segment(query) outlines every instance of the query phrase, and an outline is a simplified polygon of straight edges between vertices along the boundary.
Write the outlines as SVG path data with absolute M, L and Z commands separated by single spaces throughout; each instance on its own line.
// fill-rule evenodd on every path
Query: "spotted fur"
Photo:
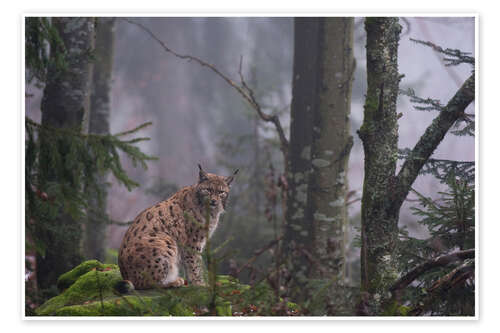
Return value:
M 238 169 L 230 178 L 207 173 L 199 166 L 199 178 L 198 183 L 181 189 L 169 198 L 145 210 L 138 215 L 125 234 L 119 251 L 118 262 L 123 278 L 132 282 L 136 289 L 148 289 L 156 287 L 177 287 L 184 284 L 184 280 L 179 277 L 179 264 L 183 264 L 189 283 L 196 285 L 204 285 L 201 254 L 208 238 L 212 235 L 216 228 L 221 214 L 225 209 L 231 182 Z M 208 230 L 206 220 L 207 213 L 209 215 Z

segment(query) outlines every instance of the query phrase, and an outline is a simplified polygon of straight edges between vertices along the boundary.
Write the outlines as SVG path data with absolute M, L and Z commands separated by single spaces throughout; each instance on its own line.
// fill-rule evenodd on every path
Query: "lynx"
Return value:
M 195 285 L 204 285 L 201 254 L 208 239 L 216 229 L 220 215 L 224 212 L 231 184 L 238 170 L 228 177 L 220 176 L 205 172 L 199 164 L 199 176 L 198 183 L 183 188 L 166 200 L 142 211 L 136 218 L 125 234 L 119 251 L 118 262 L 123 278 L 132 282 L 136 289 L 148 289 L 156 287 L 178 287 L 184 284 L 184 279 L 179 276 L 179 265 L 182 263 L 189 283 Z M 205 223 L 208 215 L 209 221 Z

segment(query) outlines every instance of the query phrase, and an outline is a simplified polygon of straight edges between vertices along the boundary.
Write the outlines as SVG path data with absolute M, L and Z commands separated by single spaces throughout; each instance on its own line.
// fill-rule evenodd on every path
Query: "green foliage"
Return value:
M 66 69 L 68 65 L 65 56 L 65 49 L 64 44 L 55 28 L 51 25 L 49 17 L 27 17 L 25 21 L 25 49 L 26 79 L 28 84 L 35 80 L 38 86 L 46 81 L 48 68 L 53 68 L 57 71 Z
M 40 125 L 27 117 L 25 127 L 26 131 L 25 152 L 26 159 L 25 170 L 26 213 L 27 251 L 35 251 L 43 257 L 50 238 L 55 244 L 58 239 L 67 239 L 72 236 L 78 243 L 81 235 L 81 229 L 79 224 L 67 226 L 57 223 L 57 219 L 67 215 L 76 221 L 83 221 L 86 216 L 90 198 L 90 193 L 95 193 L 100 201 L 102 196 L 97 177 L 111 171 L 116 180 L 130 190 L 139 185 L 128 177 L 121 164 L 120 151 L 132 161 L 134 166 L 140 165 L 147 169 L 146 162 L 155 158 L 145 154 L 134 144 L 149 139 L 141 137 L 129 140 L 121 139 L 125 135 L 133 134 L 151 123 L 146 123 L 130 131 L 113 135 L 84 135 L 76 130 L 54 128 Z M 88 192 L 84 189 L 94 189 Z
M 470 184 L 450 173 L 446 184 L 448 188 L 445 192 L 439 192 L 441 199 L 433 200 L 414 191 L 419 197 L 420 207 L 412 207 L 415 215 L 421 217 L 419 223 L 427 228 L 430 234 L 429 239 L 417 239 L 409 236 L 407 230 L 401 230 L 401 240 L 399 246 L 400 257 L 398 261 L 400 271 L 405 274 L 417 266 L 441 255 L 449 254 L 458 250 L 475 249 L 475 229 L 474 184 Z M 425 312 L 432 315 L 474 315 L 475 286 L 473 279 L 468 279 L 459 283 L 439 297 L 433 297 L 433 301 L 427 303 Z M 410 286 L 405 290 L 405 299 L 412 308 L 423 304 L 422 300 L 430 297 L 429 290 L 457 266 L 448 263 L 448 265 L 436 267 L 425 272 Z
M 418 196 L 419 205 L 411 208 L 415 216 L 419 218 L 418 222 L 431 236 L 426 239 L 419 239 L 409 236 L 407 229 L 401 229 L 398 250 L 398 262 L 399 270 L 403 275 L 435 258 L 456 252 L 475 248 L 475 161 L 458 161 L 429 158 L 420 171 L 421 175 L 430 174 L 445 186 L 445 190 L 438 193 L 439 197 L 435 200 L 412 190 Z M 396 301 L 385 309 L 393 315 L 419 314 L 438 315 L 475 315 L 475 282 L 473 276 L 474 264 L 473 260 L 466 259 L 442 265 L 435 265 L 416 277 L 412 284 L 405 289 L 402 298 L 409 309 L 400 310 L 401 305 Z M 414 42 L 428 46 L 445 56 L 445 65 L 450 66 L 464 63 L 474 66 L 476 60 L 467 53 L 452 49 L 445 49 L 432 43 L 412 39 Z M 400 92 L 410 97 L 411 102 L 416 104 L 415 109 L 423 111 L 448 112 L 447 107 L 437 100 L 418 97 L 412 89 Z M 464 113 L 463 117 L 457 120 L 451 133 L 458 136 L 474 136 L 475 132 L 474 115 Z M 412 159 L 410 149 L 399 150 L 399 158 Z
M 447 187 L 444 191 L 438 192 L 439 198 L 435 200 L 412 190 L 418 197 L 419 205 L 411 208 L 415 216 L 419 217 L 419 224 L 425 228 L 431 236 L 427 239 L 418 239 L 409 236 L 408 231 L 404 229 L 400 229 L 399 256 L 398 260 L 400 273 L 406 274 L 419 265 L 423 264 L 436 257 L 452 253 L 458 250 L 475 249 L 475 162 L 429 159 L 421 171 L 421 174 L 431 174 Z M 461 263 L 449 265 L 438 266 L 423 273 L 405 291 L 404 298 L 409 308 L 420 308 L 424 314 L 437 315 L 474 315 L 475 293 L 475 283 L 473 278 L 457 279 L 453 285 L 438 295 L 434 295 L 436 289 Z M 410 150 L 401 150 L 400 155 L 405 158 L 410 154 Z M 410 310 L 404 313 L 412 313 Z

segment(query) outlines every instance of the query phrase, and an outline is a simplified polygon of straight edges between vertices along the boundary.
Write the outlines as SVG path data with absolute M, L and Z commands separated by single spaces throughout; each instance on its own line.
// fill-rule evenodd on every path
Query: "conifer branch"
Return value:
M 396 189 L 394 193 L 392 209 L 399 209 L 410 190 L 413 183 L 423 167 L 446 134 L 456 121 L 464 117 L 465 110 L 470 103 L 474 100 L 475 94 L 475 77 L 473 73 L 463 84 L 445 107 L 428 127 L 415 146 L 408 155 L 401 169 L 396 178 Z
M 453 66 L 458 65 L 463 63 L 467 63 L 474 66 L 475 62 L 475 58 L 471 56 L 469 52 L 463 52 L 457 49 L 452 49 L 448 48 L 444 49 L 442 47 L 435 44 L 429 41 L 424 41 L 411 38 L 410 37 L 410 41 L 430 47 L 437 52 L 445 55 L 446 57 L 442 60 L 445 62 L 445 66 Z

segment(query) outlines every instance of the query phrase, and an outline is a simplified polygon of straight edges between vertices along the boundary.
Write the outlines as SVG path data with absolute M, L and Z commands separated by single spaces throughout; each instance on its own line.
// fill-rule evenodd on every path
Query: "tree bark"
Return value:
M 365 19 L 365 27 L 367 34 L 367 76 L 368 82 L 364 112 L 364 118 L 363 123 L 358 133 L 362 141 L 365 155 L 365 170 L 362 200 L 361 219 L 362 228 L 361 233 L 362 244 L 361 253 L 361 275 L 362 291 L 367 292 L 376 303 L 384 297 L 390 287 L 397 277 L 394 254 L 398 233 L 398 226 L 399 210 L 390 210 L 392 194 L 394 187 L 396 164 L 398 156 L 398 130 L 396 104 L 399 88 L 400 75 L 398 73 L 398 45 L 401 28 L 398 22 L 398 18 L 374 18 Z
M 344 227 L 347 222 L 346 197 L 346 169 L 353 138 L 349 134 L 349 123 L 351 88 L 354 60 L 352 50 L 353 18 L 295 18 L 295 35 L 294 64 L 289 155 L 288 199 L 286 213 L 287 225 L 284 244 L 292 277 L 292 286 L 302 298 L 308 297 L 304 287 L 308 278 L 342 279 L 344 264 Z
M 398 221 L 400 208 L 419 173 L 453 124 L 464 116 L 465 109 L 474 100 L 475 84 L 474 73 L 468 78 L 453 97 L 428 127 L 406 159 L 397 175 L 395 173 L 398 156 L 397 144 L 398 140 L 398 131 L 396 105 L 400 78 L 397 66 L 397 48 L 401 29 L 397 18 L 366 18 L 365 25 L 367 36 L 367 62 L 368 86 L 365 104 L 364 119 L 359 135 L 362 140 L 365 153 L 365 174 L 362 201 L 362 228 L 361 271 L 362 291 L 368 295 L 376 313 L 385 307 L 384 302 L 397 295 L 391 295 L 389 291 L 398 292 L 394 286 L 398 275 L 395 265 L 395 253 L 398 236 Z
M 316 100 L 317 106 L 314 111 L 313 122 L 311 169 L 308 196 L 310 216 L 314 241 L 313 246 L 313 252 L 322 268 L 314 267 L 311 273 L 311 277 L 333 279 L 341 283 L 345 276 L 344 266 L 345 262 L 344 235 L 348 221 L 346 200 L 347 188 L 347 169 L 350 152 L 353 142 L 350 132 L 350 111 L 352 80 L 354 68 L 353 45 L 353 32 L 354 18 L 322 18 L 320 22 L 319 58 L 317 72 Z
M 89 133 L 105 135 L 110 133 L 110 99 L 112 76 L 115 22 L 116 18 L 107 18 L 104 17 L 96 19 L 95 56 L 90 103 L 89 128 Z M 97 183 L 101 196 L 97 196 L 97 190 L 89 188 L 90 199 L 88 213 L 88 218 L 85 229 L 86 242 L 85 243 L 85 254 L 87 258 L 93 258 L 102 261 L 105 259 L 105 244 L 107 224 L 106 222 L 107 188 L 106 181 L 107 175 L 97 175 Z
M 67 63 L 67 68 L 63 69 L 56 67 L 55 63 L 49 68 L 41 106 L 42 114 L 42 125 L 53 127 L 85 131 L 84 120 L 88 117 L 91 73 L 90 52 L 93 46 L 94 32 L 94 18 L 82 17 L 57 17 L 52 19 L 52 24 L 57 30 L 65 49 L 60 51 L 64 52 Z M 46 246 L 45 256 L 37 255 L 37 271 L 38 283 L 41 288 L 47 288 L 55 284 L 59 275 L 67 271 L 82 261 L 81 247 L 82 232 L 80 222 L 73 219 L 67 214 L 62 212 L 55 221 L 49 221 L 49 225 L 44 226 L 42 238 Z M 47 143 L 42 130 L 41 134 L 40 171 L 40 179 L 57 182 L 56 173 L 51 169 L 50 162 L 43 148 L 44 142 Z M 58 142 L 58 146 L 62 157 L 68 152 L 68 142 Z M 51 57 L 58 46 L 53 43 Z M 47 184 L 39 184 L 43 188 Z
M 309 176 L 311 168 L 311 156 L 313 111 L 316 107 L 316 93 L 318 58 L 319 32 L 320 26 L 318 18 L 295 18 L 294 27 L 294 57 L 290 133 L 288 160 L 288 190 L 286 212 L 286 224 L 284 245 L 287 267 L 292 277 L 290 288 L 299 292 L 303 289 L 309 274 L 311 264 L 303 254 L 302 250 L 312 251 L 313 234 L 311 228 L 307 203 Z

